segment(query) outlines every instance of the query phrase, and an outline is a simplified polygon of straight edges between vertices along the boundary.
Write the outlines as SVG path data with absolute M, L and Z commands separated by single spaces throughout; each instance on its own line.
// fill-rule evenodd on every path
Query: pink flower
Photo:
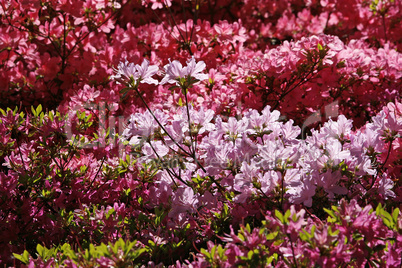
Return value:
M 152 78 L 153 75 L 157 73 L 159 69 L 158 66 L 154 65 L 150 65 L 149 61 L 145 59 L 144 60 L 141 65 L 136 64 L 136 69 L 138 73 L 140 83 L 141 82 L 142 83 L 153 84 L 158 85 L 158 81 L 157 80 Z
M 190 59 L 192 60 L 187 61 L 187 70 L 186 68 L 187 75 L 195 78 L 200 81 L 208 79 L 208 75 L 207 74 L 203 74 L 201 73 L 206 67 L 206 65 L 204 61 L 199 61 L 201 62 L 196 63 L 194 56 Z
M 243 133 L 247 130 L 248 126 L 248 120 L 247 118 L 243 118 L 243 119 L 238 121 L 235 117 L 230 117 L 227 122 L 223 122 L 222 125 L 222 129 L 226 134 L 225 133 L 225 138 L 227 138 L 231 140 L 235 140 L 242 137 Z
M 196 210 L 198 207 L 198 195 L 195 195 L 193 189 L 189 187 L 180 187 L 175 193 L 173 197 L 172 204 L 172 209 L 169 213 L 169 217 L 176 218 L 178 215 L 180 220 L 180 216 L 179 214 L 187 212 L 192 213 L 196 212 Z
M 119 63 L 117 69 L 115 69 L 116 74 L 112 76 L 111 75 L 111 79 L 118 81 L 119 83 L 123 83 L 123 84 L 127 82 L 127 80 L 130 81 L 138 78 L 136 73 L 136 69 L 134 63 L 131 63 L 127 61 L 127 58 L 124 63 L 122 62 Z
M 311 207 L 312 205 L 312 198 L 315 194 L 316 188 L 312 180 L 309 176 L 303 176 L 300 178 L 296 178 L 296 180 L 294 180 L 287 182 L 287 191 L 286 191 L 289 196 L 290 203 L 291 202 L 297 204 L 302 203 L 306 206 Z M 287 175 L 287 179 L 289 177 L 288 173 Z
M 321 131 L 329 137 L 337 139 L 343 140 L 344 138 L 349 136 L 352 128 L 352 120 L 348 120 L 344 115 L 339 115 L 338 120 L 336 121 L 332 121 L 331 119 L 326 123 L 325 123 L 323 128 Z
M 150 143 L 146 143 L 142 149 L 142 151 L 145 155 L 143 158 L 143 159 L 148 160 L 157 159 L 158 157 L 162 157 L 161 158 L 167 155 L 169 151 L 169 148 L 164 145 L 163 144 L 161 141 L 151 141 Z
M 147 110 L 146 112 L 142 114 L 140 113 L 132 114 L 126 129 L 124 129 L 122 136 L 127 139 L 131 139 L 129 144 L 137 144 L 143 139 L 148 139 L 154 131 L 158 126 L 154 118 L 151 113 Z M 158 121 L 162 124 L 166 124 L 167 118 L 165 114 L 159 110 L 155 110 L 154 114 Z
M 207 131 L 211 131 L 215 129 L 215 125 L 211 123 L 211 121 L 215 115 L 214 111 L 210 109 L 206 110 L 205 109 L 201 109 L 198 111 L 193 110 L 195 109 L 190 109 L 190 114 L 192 122 L 193 123 L 197 124 L 199 127 L 198 134 L 202 134 Z
M 118 68 L 115 70 L 116 74 L 110 77 L 113 79 L 123 84 L 129 83 L 130 84 L 134 82 L 135 84 L 142 83 L 153 84 L 158 85 L 158 81 L 151 77 L 156 74 L 159 70 L 156 65 L 150 65 L 148 60 L 145 58 L 141 65 L 131 63 L 126 60 L 118 64 Z
M 179 61 L 175 60 L 172 63 L 169 58 L 169 64 L 165 65 L 164 67 L 166 74 L 164 78 L 162 79 L 161 83 L 162 85 L 166 83 L 176 83 L 177 85 L 178 79 L 185 77 L 186 73 L 186 71 L 185 69 Z
M 322 174 L 319 182 L 318 185 L 323 187 L 326 192 L 328 193 L 328 197 L 332 200 L 335 196 L 335 194 L 342 195 L 344 195 L 348 193 L 348 189 L 340 185 L 340 181 L 342 177 L 341 173 L 338 171 L 334 172 L 328 171 L 327 172 Z
M 196 63 L 196 62 L 193 56 L 191 60 L 187 61 L 187 66 L 183 67 L 179 61 L 175 60 L 172 63 L 169 58 L 169 64 L 165 65 L 164 67 L 166 74 L 164 78 L 162 79 L 161 84 L 170 83 L 176 83 L 177 85 L 181 84 L 181 79 L 187 79 L 194 78 L 200 81 L 208 79 L 208 75 L 200 73 L 205 69 L 206 65 L 203 61 Z
M 384 174 L 378 181 L 377 185 L 376 186 L 378 190 L 378 191 L 386 200 L 389 197 L 395 198 L 396 196 L 394 192 L 392 190 L 394 186 L 394 185 L 393 181 Z
M 161 9 L 165 6 L 170 7 L 172 4 L 170 0 L 161 0 L 163 1 L 157 0 L 142 0 L 142 5 L 145 6 L 149 6 L 147 5 L 152 4 L 151 9 L 155 10 L 157 9 Z

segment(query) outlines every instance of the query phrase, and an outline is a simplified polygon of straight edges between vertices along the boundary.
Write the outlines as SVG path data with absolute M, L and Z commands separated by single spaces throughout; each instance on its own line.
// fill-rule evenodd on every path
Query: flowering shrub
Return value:
M 379 205 L 374 213 L 371 205 L 361 208 L 354 199 L 349 205 L 346 201 L 342 200 L 338 209 L 335 206 L 325 211 L 329 214 L 326 223 L 319 220 L 314 222 L 311 218 L 306 218 L 304 208 L 296 212 L 294 205 L 283 214 L 276 209 L 274 215 L 268 214 L 262 223 L 263 227 L 251 229 L 250 225 L 242 226 L 236 235 L 233 230 L 221 240 L 227 242 L 224 248 L 209 241 L 207 249 L 202 249 L 197 258 L 192 264 L 197 267 L 210 266 L 230 267 L 235 265 L 248 266 L 308 266 L 317 265 L 329 267 L 338 267 L 342 265 L 353 265 L 360 267 L 365 265 L 380 266 L 396 266 L 400 264 L 400 248 L 401 235 L 396 231 L 400 211 L 396 208 L 391 215 Z M 378 239 L 387 236 L 386 240 Z
M 363 266 L 396 267 L 402 263 L 401 166 L 402 105 L 401 100 L 402 74 L 400 1 L 208 1 L 28 1 L 13 1 L 0 1 L 0 215 L 0 264 L 7 266 L 69 267 L 166 266 L 188 267 L 277 266 Z

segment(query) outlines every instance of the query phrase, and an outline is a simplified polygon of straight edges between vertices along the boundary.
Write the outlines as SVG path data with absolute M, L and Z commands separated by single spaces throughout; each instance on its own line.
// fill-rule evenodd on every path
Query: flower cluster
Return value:
M 400 222 L 400 209 L 395 209 L 392 214 L 386 212 L 380 204 L 373 213 L 372 206 L 360 207 L 355 200 L 348 203 L 342 200 L 338 208 L 327 209 L 328 217 L 327 222 L 315 221 L 307 217 L 304 209 L 297 211 L 293 205 L 283 215 L 279 210 L 266 216 L 261 228 L 251 229 L 250 225 L 242 226 L 237 234 L 233 230 L 221 240 L 227 242 L 225 246 L 209 242 L 206 249 L 202 249 L 198 256 L 197 260 L 190 264 L 194 267 L 203 267 L 211 265 L 217 265 L 221 267 L 244 266 L 261 266 L 268 267 L 285 266 L 310 266 L 317 265 L 329 267 L 337 267 L 341 265 L 351 265 L 362 266 L 372 263 L 385 267 L 394 267 L 400 264 L 401 242 L 402 237 L 395 229 Z M 395 242 L 378 239 L 384 236 L 388 237 Z
M 171 189 L 175 184 L 186 189 L 193 185 L 193 177 L 213 178 L 221 183 L 209 189 L 214 196 L 219 196 L 219 187 L 224 187 L 226 192 L 230 193 L 235 203 L 247 204 L 251 199 L 274 199 L 281 195 L 280 201 L 285 198 L 291 203 L 302 204 L 310 207 L 314 198 L 326 198 L 332 201 L 340 197 L 365 199 L 370 198 L 381 200 L 396 197 L 392 189 L 394 185 L 392 178 L 399 172 L 395 170 L 400 152 L 400 137 L 402 129 L 400 109 L 402 104 L 398 102 L 391 103 L 373 119 L 373 123 L 368 123 L 362 128 L 356 131 L 352 131 L 352 121 L 340 115 L 336 121 L 330 119 L 318 130 L 312 130 L 312 134 L 304 140 L 298 138 L 301 132 L 300 127 L 294 126 L 292 120 L 285 123 L 279 121 L 280 113 L 267 106 L 260 114 L 255 110 L 250 110 L 239 119 L 233 117 L 223 118 L 210 110 L 196 110 L 190 108 L 188 117 L 185 108 L 180 108 L 172 118 L 166 111 L 156 111 L 154 120 L 149 112 L 133 115 L 124 133 L 125 137 L 142 155 L 137 164 L 157 162 L 162 166 L 160 181 L 156 183 L 163 188 L 156 188 L 154 194 L 157 205 L 166 202 L 166 195 L 174 198 L 175 194 Z M 180 174 L 180 181 L 174 176 L 169 179 L 170 172 Z M 188 192 L 192 199 L 203 198 Z M 202 206 L 203 202 L 197 201 L 198 207 Z M 155 123 L 155 119 L 160 122 L 160 127 Z M 195 206 L 193 201 L 188 208 Z M 180 165 L 174 165 L 176 159 Z M 138 142 L 139 136 L 143 143 Z M 188 118 L 194 118 L 190 123 Z
M 380 206 L 374 215 L 370 205 L 361 208 L 358 203 L 377 203 L 397 204 L 402 187 L 397 178 L 402 126 L 401 121 L 401 102 L 387 104 L 372 122 L 357 130 L 352 130 L 352 122 L 341 115 L 336 121 L 330 120 L 304 140 L 299 138 L 300 128 L 289 122 L 280 122 L 280 113 L 267 107 L 261 113 L 251 109 L 240 118 L 225 118 L 209 110 L 189 108 L 182 107 L 171 116 L 169 110 L 133 114 L 122 135 L 127 141 L 125 156 L 119 157 L 110 152 L 104 156 L 95 149 L 88 153 L 58 135 L 65 124 L 60 114 L 43 113 L 40 107 L 33 109 L 33 116 L 26 116 L 9 110 L 1 115 L 4 136 L 3 151 L 8 155 L 3 159 L 7 174 L 2 173 L 1 193 L 9 198 L 2 203 L 5 218 L 2 224 L 9 235 L 2 236 L 3 242 L 12 241 L 16 245 L 21 238 L 31 238 L 46 244 L 71 243 L 78 238 L 84 248 L 116 240 L 124 234 L 130 240 L 138 240 L 139 245 L 132 250 L 142 252 L 134 258 L 128 255 L 120 261 L 175 263 L 183 250 L 192 248 L 190 240 L 200 245 L 207 243 L 208 250 L 202 250 L 193 264 L 220 262 L 224 266 L 252 264 L 259 261 L 275 264 L 286 263 L 325 263 L 332 265 L 341 262 L 363 265 L 367 260 L 389 265 L 400 261 L 399 244 L 384 241 L 391 236 L 400 241 L 398 234 L 401 227 L 399 209 L 389 212 Z M 44 255 L 40 246 L 33 246 L 38 253 L 39 259 L 30 258 L 31 251 L 15 256 L 24 262 L 46 265 L 56 262 L 72 260 L 83 252 L 73 253 L 65 247 L 49 249 L 51 253 Z M 98 263 L 117 261 L 113 254 L 100 249 L 86 261 Z M 22 217 L 6 207 L 16 207 L 30 211 Z M 230 238 L 223 238 L 220 245 L 207 242 L 230 233 Z M 76 128 L 80 129 L 90 122 L 85 115 Z M 250 225 L 256 219 L 261 219 L 250 227 L 242 228 L 240 224 L 248 221 Z M 33 236 L 32 232 L 39 228 L 47 231 Z M 2 254 L 19 249 L 10 245 Z M 51 145 L 53 150 L 44 152 L 42 147 Z M 289 213 L 281 214 L 285 207 L 290 207 Z M 27 129 L 27 119 L 34 128 Z M 178 245 L 182 238 L 189 242 Z M 26 143 L 29 134 L 33 140 Z M 367 253 L 367 247 L 376 249 Z M 172 259 L 164 258 L 168 252 Z M 343 244 L 334 241 L 349 241 Z M 329 254 L 320 254 L 323 249 Z

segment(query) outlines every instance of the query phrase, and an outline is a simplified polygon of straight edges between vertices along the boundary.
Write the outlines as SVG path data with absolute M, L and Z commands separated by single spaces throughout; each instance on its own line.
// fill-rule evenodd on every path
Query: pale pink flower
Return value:
M 137 83 L 142 83 L 153 84 L 157 85 L 159 82 L 151 77 L 156 74 L 159 70 L 156 65 L 151 65 L 147 59 L 144 59 L 141 65 L 131 63 L 126 60 L 124 62 L 120 62 L 115 70 L 116 74 L 110 77 L 120 83 L 125 84 L 129 83 L 130 84 L 134 82 Z
M 179 214 L 187 212 L 190 213 L 194 213 L 198 207 L 198 195 L 199 194 L 195 195 L 193 189 L 189 187 L 183 186 L 178 189 L 173 197 L 172 204 L 172 209 L 169 213 L 169 217 L 175 217 Z
M 392 190 L 394 186 L 394 183 L 390 178 L 389 179 L 385 173 L 378 181 L 376 185 L 378 192 L 379 193 L 384 196 L 385 199 L 387 199 L 390 197 L 395 198 L 396 196 L 395 194 Z
M 187 61 L 187 66 L 183 67 L 179 61 L 175 60 L 172 63 L 169 58 L 169 64 L 164 66 L 166 76 L 162 79 L 161 84 L 170 83 L 174 83 L 179 85 L 180 79 L 188 79 L 192 77 L 200 81 L 208 79 L 208 75 L 200 73 L 205 69 L 206 65 L 203 61 L 196 63 L 196 62 L 193 56 L 191 60 Z
M 156 74 L 157 73 L 159 69 L 158 66 L 154 65 L 150 65 L 149 61 L 145 59 L 144 60 L 141 65 L 138 65 L 138 64 L 135 66 L 138 73 L 137 74 L 139 77 L 140 84 L 141 83 L 153 84 L 158 85 L 158 80 L 152 78 L 152 76 Z
M 152 114 L 147 110 L 144 114 L 138 113 L 131 115 L 128 126 L 124 130 L 122 136 L 127 140 L 131 138 L 130 144 L 137 144 L 143 139 L 148 139 L 153 133 L 156 128 L 159 127 Z M 165 125 L 167 121 L 167 117 L 164 113 L 159 110 L 154 111 L 154 115 L 161 124 Z
M 248 126 L 248 120 L 247 118 L 243 118 L 239 121 L 235 118 L 234 117 L 230 117 L 227 122 L 223 122 L 222 125 L 222 130 L 226 133 L 225 137 L 234 140 L 238 138 L 241 138 L 245 131 L 247 130 Z
M 201 62 L 196 63 L 194 56 L 188 61 L 187 60 L 186 74 L 188 76 L 194 77 L 195 78 L 200 81 L 208 79 L 208 74 L 203 74 L 202 72 L 206 67 L 206 65 L 204 61 L 199 61 Z
M 124 62 L 120 62 L 115 70 L 116 74 L 111 76 L 111 79 L 115 80 L 120 83 L 125 83 L 138 78 L 136 68 L 134 63 L 131 63 L 127 61 L 127 58 Z
M 143 158 L 146 160 L 148 160 L 157 159 L 158 157 L 162 157 L 161 158 L 167 155 L 169 151 L 169 148 L 166 146 L 160 141 L 152 141 L 149 143 L 147 143 L 143 146 L 142 151 L 145 155 Z

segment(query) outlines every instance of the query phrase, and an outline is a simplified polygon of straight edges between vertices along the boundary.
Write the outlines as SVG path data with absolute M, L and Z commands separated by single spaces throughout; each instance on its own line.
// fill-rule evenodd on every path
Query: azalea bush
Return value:
M 65 1 L 0 1 L 0 8 L 0 163 L 0 263 L 5 266 L 72 267 L 230 267 L 234 266 L 269 267 L 305 267 L 314 266 L 399 267 L 402 262 L 401 163 L 402 107 L 402 73 L 400 1 L 212 1 Z

